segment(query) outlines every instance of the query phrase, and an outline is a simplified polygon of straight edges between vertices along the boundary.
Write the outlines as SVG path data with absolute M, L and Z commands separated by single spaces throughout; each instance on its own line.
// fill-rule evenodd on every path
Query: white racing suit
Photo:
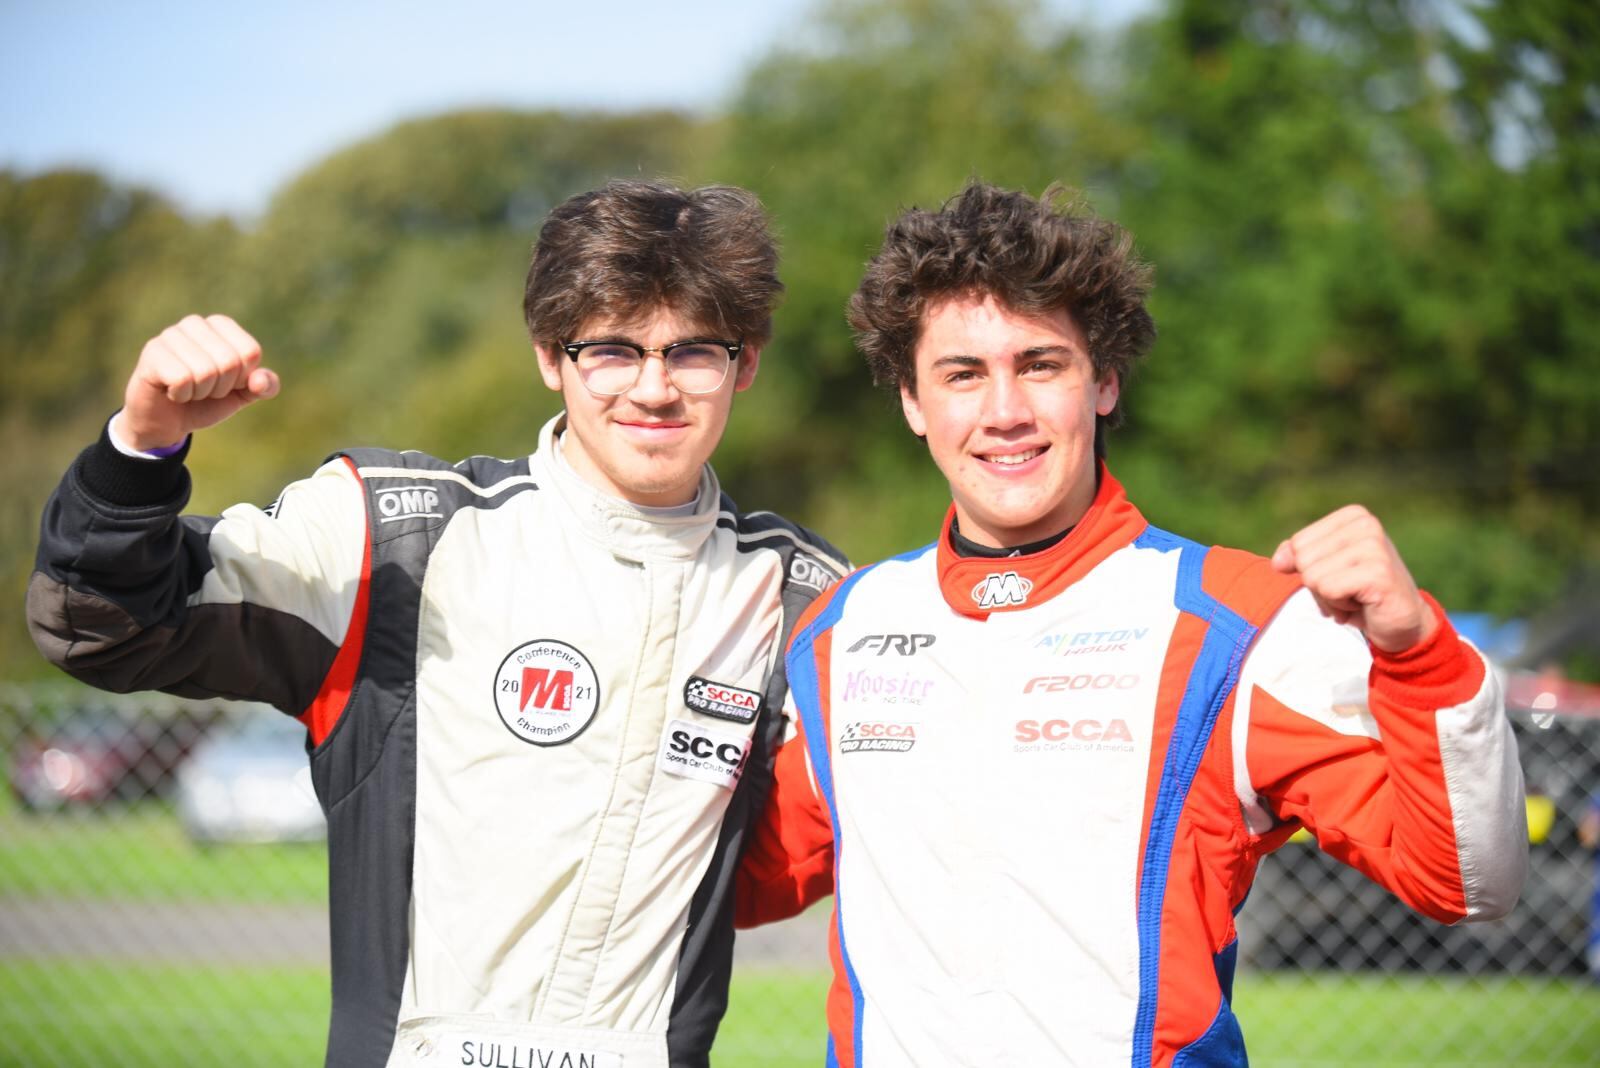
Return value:
M 1191 543 L 1150 527 L 1103 468 L 1095 504 L 1065 539 L 1035 554 L 999 559 L 955 556 L 948 519 L 937 544 L 856 572 L 819 599 L 797 628 L 787 660 L 799 731 L 778 756 L 776 790 L 741 872 L 740 923 L 781 919 L 832 891 L 830 1062 L 845 1065 L 1243 1065 L 1243 1033 L 1230 1008 L 1237 944 L 1234 922 L 1261 858 L 1305 826 L 1327 852 L 1385 885 L 1413 907 L 1444 922 L 1499 918 L 1514 905 L 1527 865 L 1522 779 L 1496 678 L 1442 617 L 1433 637 L 1400 654 L 1373 653 L 1357 630 L 1324 619 L 1310 595 L 1255 555 Z
M 265 510 L 240 505 L 215 518 L 180 516 L 190 486 L 182 461 L 127 458 L 104 438 L 80 456 L 47 506 L 28 603 L 31 631 L 47 658 L 97 687 L 266 701 L 306 723 L 314 783 L 328 818 L 333 998 L 327 1064 L 703 1066 L 725 1006 L 732 951 L 731 881 L 748 825 L 767 793 L 785 689 L 781 650 L 797 615 L 843 568 L 826 543 L 768 513 L 739 514 L 706 468 L 693 515 L 660 519 L 594 490 L 552 454 L 560 417 L 543 428 L 537 453 L 515 462 L 476 457 L 453 466 L 421 454 L 360 450 L 339 454 Z

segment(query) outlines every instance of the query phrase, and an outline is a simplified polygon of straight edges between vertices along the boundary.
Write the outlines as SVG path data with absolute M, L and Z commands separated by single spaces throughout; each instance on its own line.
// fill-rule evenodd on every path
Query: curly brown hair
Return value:
M 784 289 L 777 275 L 778 251 L 763 207 L 755 195 L 738 187 L 715 185 L 687 190 L 659 181 L 613 180 L 596 190 L 577 195 L 556 206 L 542 226 L 527 277 L 523 303 L 525 319 L 534 344 L 549 346 L 571 339 L 584 324 L 599 317 L 626 321 L 663 305 L 719 336 L 758 347 L 771 337 L 773 311 Z
M 1016 313 L 1035 316 L 1065 309 L 1084 333 L 1097 380 L 1112 371 L 1125 383 L 1134 361 L 1150 350 L 1157 331 L 1144 303 L 1152 283 L 1153 269 L 1137 257 L 1131 236 L 1118 225 L 1095 215 L 1060 185 L 1052 184 L 1039 199 L 974 180 L 936 212 L 910 208 L 893 221 L 848 305 L 848 319 L 877 384 L 896 389 L 915 389 L 915 350 L 927 313 L 938 303 L 956 297 L 988 294 Z M 1120 421 L 1120 407 L 1105 419 L 1113 426 Z

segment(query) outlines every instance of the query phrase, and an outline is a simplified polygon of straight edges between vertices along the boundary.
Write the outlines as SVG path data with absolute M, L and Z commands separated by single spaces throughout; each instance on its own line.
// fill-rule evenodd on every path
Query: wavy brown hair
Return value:
M 527 277 L 523 304 L 526 323 L 535 344 L 550 346 L 572 339 L 584 324 L 600 317 L 626 322 L 664 306 L 716 335 L 758 346 L 770 339 L 772 314 L 784 289 L 777 275 L 778 253 L 765 210 L 753 194 L 737 187 L 716 185 L 684 190 L 664 182 L 615 179 L 598 189 L 571 197 L 553 209 L 541 229 Z
M 937 303 L 956 297 L 990 295 L 1011 311 L 1032 316 L 1065 309 L 1085 335 L 1097 380 L 1113 371 L 1125 383 L 1135 360 L 1149 352 L 1157 331 L 1144 303 L 1154 278 L 1151 267 L 1137 257 L 1131 236 L 1121 227 L 1092 213 L 1057 183 L 1038 198 L 973 180 L 937 212 L 910 208 L 893 221 L 848 305 L 848 318 L 876 383 L 892 388 L 916 388 L 914 352 L 926 315 Z M 1116 426 L 1122 414 L 1120 406 L 1105 421 Z

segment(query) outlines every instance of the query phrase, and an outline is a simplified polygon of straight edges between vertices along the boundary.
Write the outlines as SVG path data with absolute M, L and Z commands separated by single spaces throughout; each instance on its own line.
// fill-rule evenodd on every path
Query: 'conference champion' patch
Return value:
M 521 739 L 535 745 L 552 746 L 568 742 L 584 730 L 596 714 L 599 703 L 598 680 L 592 664 L 577 648 L 549 638 L 526 642 L 510 652 L 501 663 L 494 682 L 494 697 L 498 714 L 507 728 Z

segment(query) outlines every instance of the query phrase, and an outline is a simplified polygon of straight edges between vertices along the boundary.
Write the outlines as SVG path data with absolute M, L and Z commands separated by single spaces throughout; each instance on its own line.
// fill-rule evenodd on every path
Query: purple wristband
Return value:
M 190 436 L 186 434 L 180 441 L 173 445 L 145 450 L 147 455 L 158 458 L 167 458 L 179 452 L 188 444 Z

